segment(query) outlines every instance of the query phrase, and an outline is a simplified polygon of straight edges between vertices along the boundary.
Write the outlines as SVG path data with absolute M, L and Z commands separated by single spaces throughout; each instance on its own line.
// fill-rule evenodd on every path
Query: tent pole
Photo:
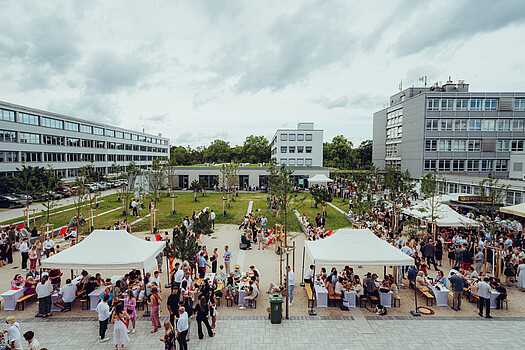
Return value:
M 170 268 L 169 259 L 167 254 L 165 254 L 166 258 L 166 264 L 167 278 L 167 282 L 165 286 L 165 288 L 170 288 L 171 286 L 170 275 L 171 271 Z
M 305 256 L 305 247 L 303 247 L 303 253 L 302 266 L 302 270 L 301 281 L 300 286 L 304 288 L 305 287 L 304 278 L 304 272 Z M 315 271 L 315 266 L 314 268 L 314 273 Z
M 150 317 L 151 314 L 150 313 L 148 303 L 148 296 L 146 292 L 146 280 L 145 282 L 146 275 L 144 267 L 143 269 L 143 276 L 145 296 L 144 297 L 145 300 L 144 301 L 146 304 L 146 311 L 144 312 L 143 317 Z

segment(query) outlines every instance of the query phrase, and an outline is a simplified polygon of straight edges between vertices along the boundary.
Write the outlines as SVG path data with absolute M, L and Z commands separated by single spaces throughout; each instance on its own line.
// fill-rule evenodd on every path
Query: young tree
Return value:
M 176 226 L 173 232 L 171 243 L 166 242 L 166 247 L 164 251 L 167 257 L 170 258 L 177 259 L 183 262 L 191 260 L 198 252 L 198 244 L 195 235 L 190 235 L 187 229 L 184 225 Z
M 383 177 L 383 185 L 390 190 L 390 199 L 393 209 L 393 216 L 391 224 L 393 232 L 398 232 L 399 221 L 398 219 L 401 207 L 408 203 L 409 192 L 413 189 L 414 185 L 408 170 L 402 173 L 396 168 L 389 166 L 385 168 L 385 173 Z
M 158 193 L 163 187 L 166 176 L 165 167 L 165 159 L 157 158 L 153 160 L 148 179 L 149 179 L 150 189 L 152 189 L 154 193 L 154 203 L 155 209 L 159 198 Z
M 212 228 L 212 222 L 210 218 L 210 215 L 206 212 L 202 212 L 193 224 L 192 229 L 195 234 L 196 237 L 199 237 L 201 235 L 209 235 L 214 232 Z
M 196 179 L 192 181 L 190 185 L 190 189 L 193 190 L 194 197 L 194 201 L 196 202 L 198 201 L 197 196 L 197 192 L 201 190 L 202 186 L 202 183 L 198 180 Z
M 219 183 L 221 187 L 223 187 L 227 194 L 227 207 L 230 208 L 230 192 L 235 191 L 238 181 L 238 164 L 222 164 L 220 170 Z M 232 201 L 234 198 L 232 195 Z
M 126 191 L 124 195 L 125 201 L 125 210 L 124 208 L 126 218 L 126 222 L 128 221 L 129 209 L 130 199 L 132 195 L 135 188 L 135 182 L 137 178 L 141 173 L 141 169 L 132 161 L 127 165 L 126 170 L 124 175 L 127 180 Z
M 40 169 L 22 164 L 22 167 L 17 169 L 19 173 L 19 180 L 21 184 L 21 188 L 24 190 L 24 194 L 28 197 L 34 195 L 42 190 L 43 168 Z M 30 208 L 29 207 L 29 201 L 26 201 L 26 209 Z
M 54 192 L 57 187 L 61 185 L 61 178 L 55 175 L 55 173 L 50 164 L 48 166 L 44 173 L 45 178 L 43 182 L 43 189 L 45 196 L 45 200 L 43 204 L 46 209 L 46 223 L 49 224 L 50 211 L 56 204 L 56 199 L 54 196 Z
M 421 190 L 426 196 L 429 200 L 423 201 L 424 205 L 420 210 L 426 213 L 429 220 L 432 224 L 431 229 L 431 233 L 434 237 L 436 233 L 434 227 L 437 219 L 441 218 L 440 210 L 442 206 L 441 202 L 435 198 L 439 192 L 439 182 L 442 181 L 442 177 L 439 176 L 435 170 L 434 172 L 430 172 L 423 176 L 421 180 Z
M 497 212 L 500 205 L 504 202 L 507 190 L 510 186 L 501 184 L 499 180 L 493 176 L 491 171 L 486 178 L 482 180 L 479 184 L 481 200 L 485 203 L 489 202 L 489 210 L 491 217 L 491 222 L 488 228 L 491 236 L 491 240 L 495 238 L 496 231 L 500 228 L 494 224 L 495 213 Z
M 86 185 L 88 184 L 87 175 L 88 170 L 85 166 L 78 169 L 77 175 L 73 184 L 76 188 L 75 189 L 75 194 L 71 197 L 73 198 L 74 206 L 77 212 L 77 217 L 79 217 L 81 212 L 81 208 L 82 208 L 89 197 L 89 191 Z
M 325 187 L 314 186 L 310 188 L 310 193 L 312 196 L 315 202 L 316 208 L 319 203 L 322 207 L 323 211 L 323 216 L 326 217 L 326 203 L 328 202 L 332 202 L 332 195 L 329 190 Z

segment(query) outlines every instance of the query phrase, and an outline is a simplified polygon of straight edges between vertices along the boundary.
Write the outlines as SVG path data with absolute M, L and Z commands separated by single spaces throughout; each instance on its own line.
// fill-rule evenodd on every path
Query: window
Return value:
M 44 162 L 62 162 L 66 161 L 66 154 L 62 153 L 44 153 Z
M 69 153 L 68 152 L 67 157 L 68 162 L 76 162 L 80 161 L 81 157 L 81 154 L 77 153 Z
M 131 134 L 129 133 L 124 133 L 124 139 L 131 140 Z
M 148 143 L 152 143 L 152 138 L 148 137 L 146 139 L 147 144 Z
M 517 111 L 525 111 L 525 99 L 523 98 L 516 98 L 514 102 L 514 110 Z
M 486 120 L 482 120 L 482 131 L 495 131 L 495 120 L 489 119 L 484 119 Z
M 465 169 L 465 161 L 463 160 L 453 160 L 452 163 L 452 170 L 455 171 L 464 171 Z
M 488 110 L 497 110 L 498 100 L 499 99 L 485 99 L 485 108 L 483 108 L 487 111 Z
M 66 145 L 69 147 L 79 147 L 80 145 L 80 140 L 77 138 L 67 138 L 66 141 Z
M 523 140 L 514 140 L 512 141 L 511 142 L 511 151 L 523 151 Z
M 281 158 L 280 162 L 281 164 L 285 164 L 286 166 L 287 162 L 287 159 L 285 158 Z
M 467 129 L 467 120 L 465 119 L 458 119 L 454 120 L 454 130 L 457 131 L 466 131 Z
M 0 162 L 18 162 L 18 152 L 13 152 L 3 151 L 5 152 L 0 151 Z
M 123 132 L 117 131 L 115 133 L 115 137 L 118 138 L 123 138 L 124 136 Z
M 310 158 L 306 158 L 305 161 L 305 165 L 307 166 L 311 166 L 312 164 L 312 159 Z
M 140 146 L 138 145 L 133 145 L 133 151 L 138 151 L 140 150 Z M 275 153 L 277 153 L 277 151 L 275 148 Z M 114 148 L 114 145 L 113 146 Z
M 523 131 L 524 129 L 524 120 L 522 119 L 515 119 L 513 120 L 512 121 L 512 131 Z
M 102 128 L 97 127 L 93 127 L 93 134 L 98 135 L 102 135 L 103 137 L 104 133 L 104 129 Z
M 4 109 L 0 109 L 0 120 L 14 122 L 15 120 L 15 112 L 13 111 L 8 110 Z
M 23 143 L 40 144 L 40 135 L 28 133 L 19 133 L 19 142 Z
M 124 150 L 124 144 L 120 143 L 117 143 L 116 145 L 116 149 L 119 150 Z
M 468 127 L 468 131 L 480 131 L 481 129 L 481 120 L 475 119 L 470 119 L 469 122 Z
M 93 133 L 93 129 L 92 126 L 86 125 L 81 124 L 80 127 L 80 131 L 84 133 L 89 133 L 89 134 Z
M 313 135 L 311 134 L 306 134 L 305 136 L 305 140 L 308 141 L 312 141 L 313 137 Z
M 431 171 L 436 170 L 436 160 L 425 160 L 424 166 L 424 170 L 427 171 Z
M 297 134 L 297 141 L 304 141 L 304 134 Z
M 312 153 L 312 146 L 306 146 L 305 149 L 306 153 Z
M 453 151 L 466 151 L 466 140 L 453 140 Z
M 95 161 L 105 161 L 105 155 L 103 154 L 95 154 Z
M 510 120 L 508 119 L 500 119 L 498 120 L 497 121 L 497 130 L 500 131 L 510 131 Z
M 295 136 L 297 135 L 293 134 L 289 134 L 288 137 L 289 141 L 295 141 L 296 137 Z
M 292 159 L 288 159 L 288 165 L 292 166 L 295 165 L 295 159 L 291 158 Z
M 42 135 L 42 143 L 48 145 L 58 145 L 63 146 L 64 144 L 64 137 L 55 136 L 49 135 Z
M 446 111 L 450 111 L 454 110 L 454 99 L 442 99 L 441 102 L 441 110 Z
M 451 131 L 452 129 L 453 124 L 453 120 L 451 119 L 441 119 L 441 131 Z
M 146 137 L 144 136 L 139 136 L 139 141 L 144 142 L 146 142 Z
M 132 134 L 132 140 L 137 141 L 138 141 L 138 135 L 134 134 Z
M 67 122 L 66 120 L 65 125 L 65 130 L 74 131 L 78 132 L 79 130 L 79 124 L 77 123 Z
M 303 166 L 304 164 L 304 159 L 298 158 L 297 161 L 297 165 L 299 166 Z
M 93 140 L 88 140 L 84 139 L 82 140 L 81 141 L 81 147 L 89 148 L 93 148 Z
M 63 121 L 55 119 L 45 117 L 41 117 L 41 122 L 42 126 L 58 129 L 63 129 Z
M 38 116 L 24 113 L 19 113 L 18 119 L 19 123 L 34 125 L 39 125 L 39 118 Z
M 95 148 L 99 148 L 101 149 L 105 148 L 105 142 L 103 141 L 96 141 L 94 142 Z
M 438 111 L 439 109 L 439 99 L 428 99 L 427 110 L 434 111 Z
M 398 153 L 398 144 L 388 144 L 390 145 L 386 145 L 386 157 L 395 157 L 399 156 Z
M 108 142 L 107 144 L 107 148 L 110 149 L 115 149 L 115 143 L 113 142 Z
M 130 144 L 125 144 L 125 150 L 131 150 L 129 151 L 133 150 L 133 146 Z
M 509 140 L 498 140 L 497 142 L 497 146 L 496 151 L 501 152 L 505 152 L 509 151 Z
M 114 137 L 115 135 L 115 131 L 113 130 L 108 130 L 107 128 L 106 132 L 106 136 L 110 137 Z
M 468 146 L 468 151 L 477 151 L 477 152 L 481 151 L 481 144 L 480 140 L 468 140 L 467 144 Z
M 475 111 L 481 111 L 483 106 L 482 102 L 484 101 L 481 99 L 471 99 L 470 102 L 470 110 Z
M 281 146 L 281 153 L 287 153 L 287 147 L 285 146 Z
M 450 171 L 450 160 L 439 160 L 438 163 L 438 170 L 441 171 Z
M 469 100 L 467 99 L 457 99 L 456 102 L 456 110 L 460 111 L 464 111 L 468 110 L 468 104 Z
M 289 149 L 289 153 L 295 153 L 295 146 L 290 146 Z
M 437 140 L 426 140 L 425 145 L 425 151 L 437 151 Z
M 507 171 L 508 169 L 508 160 L 503 160 L 499 159 L 495 161 L 495 171 Z
M 451 151 L 452 149 L 452 140 L 439 140 L 439 151 Z
M 16 136 L 16 132 L 12 131 L 10 131 L 0 130 L 0 142 L 15 142 L 17 141 Z
M 493 168 L 493 161 L 491 160 L 481 160 L 481 171 L 491 171 Z
M 21 162 L 40 162 L 41 160 L 41 153 L 37 152 L 21 152 Z
M 428 119 L 426 122 L 426 130 L 433 131 L 437 131 L 438 129 L 438 120 L 436 119 Z
M 467 171 L 479 171 L 479 160 L 467 160 Z
M 280 136 L 280 140 L 283 141 L 287 141 L 287 134 L 281 134 Z
M 303 153 L 304 149 L 304 146 L 297 146 L 297 153 Z

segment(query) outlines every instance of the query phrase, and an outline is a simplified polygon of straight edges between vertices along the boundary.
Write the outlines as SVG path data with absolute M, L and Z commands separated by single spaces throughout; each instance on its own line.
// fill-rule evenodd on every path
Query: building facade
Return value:
M 271 141 L 271 157 L 276 163 L 290 166 L 323 167 L 323 130 L 314 130 L 314 123 L 299 122 L 297 129 L 278 129 Z
M 0 175 L 14 175 L 23 163 L 32 166 L 51 167 L 66 180 L 74 178 L 77 174 L 79 168 L 91 163 L 99 173 L 104 174 L 110 172 L 115 163 L 123 167 L 133 160 L 141 169 L 147 169 L 155 158 L 169 157 L 169 139 L 163 137 L 143 133 L 62 115 L 4 102 L 0 102 Z

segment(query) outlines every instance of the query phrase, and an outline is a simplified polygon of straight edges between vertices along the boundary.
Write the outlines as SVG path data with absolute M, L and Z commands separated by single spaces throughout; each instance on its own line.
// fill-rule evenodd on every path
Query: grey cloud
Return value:
M 117 113 L 117 108 L 115 102 L 107 96 L 93 95 L 81 95 L 77 98 L 56 100 L 54 99 L 49 102 L 47 106 L 47 110 L 73 117 L 84 119 L 95 122 L 111 124 L 112 125 L 120 125 L 121 120 Z
M 165 113 L 156 115 L 148 116 L 142 118 L 148 121 L 160 123 L 160 122 L 169 121 L 170 118 L 169 117 L 168 113 Z
M 387 96 L 381 96 L 372 94 L 364 93 L 357 93 L 359 94 L 352 95 L 352 97 L 345 95 L 332 99 L 324 96 L 314 99 L 310 99 L 311 102 L 318 104 L 322 106 L 326 109 L 345 108 L 371 108 L 376 106 L 387 99 Z
M 230 141 L 231 137 L 229 133 L 225 131 L 219 132 L 196 132 L 198 133 L 186 132 L 182 133 L 173 138 L 174 142 L 173 143 L 174 145 L 195 144 L 205 145 L 207 147 L 213 140 L 222 139 L 220 140 Z

